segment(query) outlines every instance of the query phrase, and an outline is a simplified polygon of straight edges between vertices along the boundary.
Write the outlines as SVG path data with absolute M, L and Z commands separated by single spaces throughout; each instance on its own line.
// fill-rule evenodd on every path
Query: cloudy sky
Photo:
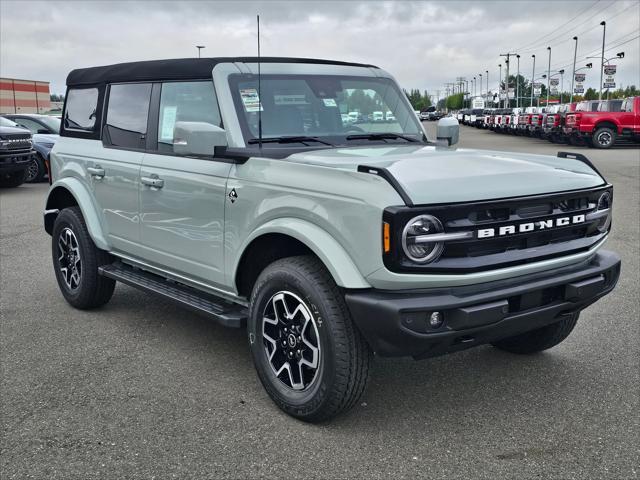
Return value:
M 531 54 L 537 54 L 537 76 L 546 72 L 548 60 L 547 46 L 551 46 L 551 72 L 564 67 L 570 73 L 573 57 L 573 35 L 578 35 L 578 66 L 584 66 L 586 55 L 599 55 L 602 39 L 601 21 L 606 20 L 606 57 L 623 50 L 626 57 L 618 62 L 617 85 L 640 84 L 640 4 L 637 0 L 539 1 L 343 2 L 293 2 L 222 2 L 90 1 L 44 2 L 24 0 L 0 0 L 0 76 L 50 81 L 52 93 L 63 93 L 66 74 L 74 68 L 138 60 L 197 56 L 195 45 L 205 45 L 204 56 L 256 55 L 255 14 L 261 14 L 262 55 L 326 58 L 375 64 L 393 73 L 404 88 L 421 88 L 434 93 L 459 76 L 470 78 L 479 74 L 489 70 L 490 87 L 495 90 L 499 73 L 500 53 L 519 52 L 521 70 L 528 78 L 531 74 Z M 586 85 L 596 87 L 599 79 L 596 69 L 588 72 Z M 565 75 L 565 90 L 569 90 L 570 75 Z

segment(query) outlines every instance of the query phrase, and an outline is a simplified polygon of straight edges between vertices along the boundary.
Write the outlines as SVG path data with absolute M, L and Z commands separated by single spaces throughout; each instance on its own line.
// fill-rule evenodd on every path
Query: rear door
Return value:
M 144 258 L 147 262 L 193 279 L 222 286 L 224 279 L 224 215 L 227 180 L 232 163 L 214 158 L 213 152 L 208 157 L 191 157 L 175 155 L 173 151 L 173 132 L 176 121 L 205 122 L 218 126 L 222 124 L 214 89 L 213 81 L 187 81 L 154 83 L 150 123 L 150 133 L 140 175 L 140 232 Z
M 138 199 L 139 173 L 144 153 L 147 131 L 147 125 L 152 85 L 148 83 L 111 84 L 107 92 L 105 121 L 102 132 L 102 150 L 93 160 L 87 169 L 91 177 L 95 197 L 100 209 L 107 234 L 115 250 L 135 256 L 139 254 L 139 204 Z

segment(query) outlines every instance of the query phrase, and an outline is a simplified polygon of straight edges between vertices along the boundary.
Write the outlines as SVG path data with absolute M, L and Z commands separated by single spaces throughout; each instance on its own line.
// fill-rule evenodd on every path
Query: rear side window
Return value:
M 90 132 L 94 131 L 96 124 L 96 115 L 99 93 L 97 88 L 89 88 L 87 89 L 70 89 L 67 94 L 66 101 L 64 119 L 64 128 L 67 130 Z
M 122 148 L 143 149 L 146 143 L 147 123 L 151 92 L 151 84 L 119 84 L 110 86 L 106 120 L 103 138 L 105 144 Z
M 164 152 L 173 152 L 174 131 L 175 123 L 180 121 L 197 122 L 203 122 L 218 126 L 222 124 L 212 81 L 201 81 L 199 82 L 168 82 L 163 84 L 161 92 L 158 122 L 158 150 Z

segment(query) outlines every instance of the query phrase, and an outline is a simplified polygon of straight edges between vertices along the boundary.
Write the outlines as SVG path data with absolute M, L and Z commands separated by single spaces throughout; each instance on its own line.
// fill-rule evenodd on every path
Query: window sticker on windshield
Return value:
M 306 99 L 306 94 L 287 94 L 285 95 L 274 95 L 274 101 L 275 105 L 307 105 L 308 103 Z
M 240 94 L 242 102 L 246 112 L 255 112 L 264 110 L 260 102 L 257 90 L 252 88 L 246 89 L 240 89 Z
M 326 107 L 337 107 L 337 104 L 335 99 L 331 98 L 325 98 L 324 97 L 323 102 Z
M 174 135 L 174 129 L 176 118 L 177 106 L 166 106 L 163 110 L 160 139 L 162 141 L 167 141 L 172 142 Z

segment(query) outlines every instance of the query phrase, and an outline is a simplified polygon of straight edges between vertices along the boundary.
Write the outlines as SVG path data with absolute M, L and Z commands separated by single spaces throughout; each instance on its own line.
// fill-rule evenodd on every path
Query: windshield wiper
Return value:
M 271 143 L 279 143 L 283 144 L 290 143 L 296 143 L 315 142 L 330 146 L 334 145 L 326 141 L 322 140 L 317 137 L 307 136 L 282 136 L 280 137 L 272 137 L 264 138 L 261 140 L 257 138 L 252 138 L 247 141 L 248 144 Z
M 409 142 L 416 142 L 420 141 L 414 138 L 399 134 L 393 133 L 370 133 L 358 134 L 350 135 L 346 136 L 346 140 L 357 140 L 361 139 L 372 140 L 401 139 L 405 140 Z

